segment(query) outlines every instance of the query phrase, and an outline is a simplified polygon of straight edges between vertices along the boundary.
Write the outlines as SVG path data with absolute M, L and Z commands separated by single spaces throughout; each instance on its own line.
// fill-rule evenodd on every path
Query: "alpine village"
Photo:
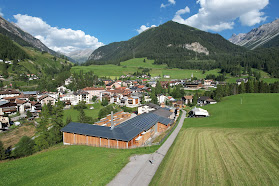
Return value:
M 101 46 L 88 54 L 83 60 L 57 52 L 49 48 L 41 41 L 6 19 L 0 17 L 0 165 L 1 178 L 0 185 L 279 185 L 279 19 L 262 25 L 243 35 L 233 35 L 228 41 L 218 34 L 205 31 L 172 21 L 148 29 L 126 41 L 116 42 Z

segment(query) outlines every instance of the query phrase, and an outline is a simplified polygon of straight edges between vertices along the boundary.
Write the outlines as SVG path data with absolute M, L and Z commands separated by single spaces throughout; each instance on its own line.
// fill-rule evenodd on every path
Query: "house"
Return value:
M 215 104 L 218 102 L 214 100 L 209 97 L 205 96 L 202 96 L 198 98 L 197 103 L 197 104 L 201 106 L 209 104 Z
M 135 96 L 128 97 L 126 96 L 122 98 L 121 97 L 119 105 L 133 108 L 134 107 L 138 107 L 140 105 L 140 101 L 139 97 Z
M 5 97 L 13 97 L 21 95 L 20 94 L 20 92 L 16 90 L 12 89 L 6 89 L 8 90 L 0 91 L 0 99 L 4 98 Z
M 157 99 L 159 104 L 164 103 L 165 103 L 165 102 L 167 98 L 165 95 L 161 94 L 159 95 L 157 95 Z
M 199 89 L 203 87 L 201 83 L 189 82 L 187 82 L 184 84 L 185 88 L 186 88 L 190 90 L 195 90 Z
M 214 81 L 212 80 L 204 80 L 204 86 L 211 86 L 211 83 Z
M 6 100 L 1 100 L 0 103 L 0 108 L 2 109 L 2 113 L 10 114 L 15 113 L 18 111 L 17 105 L 16 103 L 12 103 Z
M 60 93 L 65 93 L 66 91 L 70 91 L 64 86 L 60 86 L 57 88 L 57 92 Z
M 74 92 L 74 95 L 76 96 L 76 100 L 78 104 L 80 102 L 83 101 L 87 104 L 89 104 L 89 93 L 83 90 L 79 90 L 76 92 Z
M 208 117 L 209 115 L 208 111 L 200 108 L 196 108 L 192 109 L 189 113 L 189 117 Z
M 160 106 L 152 103 L 148 103 L 143 105 L 142 105 L 138 107 L 138 113 L 139 115 L 144 113 L 148 113 L 155 110 L 160 108 Z
M 96 96 L 99 98 L 101 97 L 101 92 L 103 92 L 106 90 L 102 87 L 87 87 L 83 89 L 84 91 L 88 93 L 89 100 L 92 100 L 93 97 Z
M 145 144 L 149 139 L 153 137 L 155 133 L 160 133 L 168 129 L 173 122 L 174 121 L 170 119 L 153 113 L 145 113 L 132 118 L 116 126 L 114 124 L 112 120 L 110 127 L 104 126 L 72 122 L 60 130 L 63 132 L 63 143 L 66 145 L 85 145 L 111 148 L 126 149 L 130 148 L 139 147 Z
M 10 117 L 6 117 L 5 118 L 4 113 L 2 109 L 1 107 L 0 109 L 0 129 L 5 129 L 6 127 L 10 127 L 9 118 Z
M 30 112 L 32 108 L 32 104 L 29 102 L 31 101 L 27 101 L 23 99 L 18 99 L 18 97 L 15 101 L 16 105 L 17 103 L 18 111 L 21 115 L 22 114 L 29 110 Z
M 237 79 L 236 82 L 239 86 L 243 81 L 243 83 L 247 83 L 248 82 L 248 78 L 239 78 L 241 79 Z
M 47 95 L 44 95 L 42 96 L 38 99 L 39 101 L 42 106 L 47 105 L 49 102 L 51 105 L 55 105 L 56 101 L 56 99 L 51 96 Z
M 24 91 L 22 92 L 21 92 L 23 97 L 26 98 L 30 99 L 32 97 L 36 99 L 38 94 L 38 91 Z
M 193 100 L 193 96 L 191 94 L 190 96 L 186 96 L 182 97 L 182 99 L 183 103 L 187 105 L 188 104 L 192 104 Z
M 33 115 L 33 116 L 37 117 L 35 116 L 39 116 L 40 111 L 41 113 L 42 107 L 42 106 L 40 102 L 34 101 L 30 101 L 31 105 L 31 111 L 30 111 Z

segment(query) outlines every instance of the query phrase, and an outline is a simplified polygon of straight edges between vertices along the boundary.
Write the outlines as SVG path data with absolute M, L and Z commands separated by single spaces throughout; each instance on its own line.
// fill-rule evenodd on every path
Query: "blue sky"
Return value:
M 197 1 L 193 0 L 123 0 L 119 1 L 111 0 L 82 0 L 78 1 L 52 0 L 45 1 L 39 0 L 0 0 L 0 14 L 6 19 L 17 24 L 21 28 L 35 36 L 52 49 L 66 53 L 79 49 L 90 48 L 95 49 L 100 46 L 114 42 L 126 40 L 137 35 L 142 31 L 152 26 L 157 26 L 171 20 L 190 25 L 209 32 L 218 33 L 227 39 L 234 33 L 245 33 L 256 27 L 274 20 L 279 17 L 277 12 L 279 7 L 279 2 L 275 0 L 201 0 Z

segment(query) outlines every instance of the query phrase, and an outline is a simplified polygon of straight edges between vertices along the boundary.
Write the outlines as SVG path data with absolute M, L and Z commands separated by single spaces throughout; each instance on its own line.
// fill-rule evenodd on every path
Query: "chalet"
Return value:
M 47 105 L 49 102 L 51 105 L 55 105 L 56 99 L 51 96 L 47 95 L 44 95 L 42 96 L 38 99 L 42 106 Z
M 5 97 L 15 97 L 20 95 L 20 92 L 13 89 L 8 89 L 4 91 L 0 91 L 0 99 L 4 98 Z
M 85 145 L 101 147 L 125 149 L 138 147 L 144 145 L 156 132 L 160 133 L 168 129 L 173 122 L 171 119 L 163 117 L 151 112 L 152 113 L 146 113 L 132 118 L 116 126 L 115 127 L 113 121 L 110 127 L 80 123 L 72 122 L 60 130 L 63 132 L 63 143 L 66 145 Z
M 192 109 L 189 113 L 189 117 L 208 117 L 209 115 L 208 111 L 205 110 L 200 108 L 196 108 Z
M 185 88 L 193 90 L 195 90 L 199 89 L 203 87 L 201 83 L 186 82 L 185 85 L 184 83 Z
M 198 98 L 197 103 L 197 104 L 201 106 L 209 104 L 216 104 L 217 102 L 209 97 L 205 96 L 202 96 Z
M 0 103 L 0 107 L 2 110 L 2 112 L 7 114 L 16 113 L 18 111 L 17 106 L 17 104 L 16 103 L 12 103 L 6 100 L 1 100 Z
M 193 100 L 193 96 L 191 94 L 190 96 L 186 96 L 182 97 L 182 99 L 183 103 L 187 105 L 188 104 L 192 104 Z

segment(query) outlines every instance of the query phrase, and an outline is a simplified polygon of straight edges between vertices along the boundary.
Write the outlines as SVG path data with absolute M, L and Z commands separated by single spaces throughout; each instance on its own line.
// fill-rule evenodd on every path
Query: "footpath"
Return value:
M 139 186 L 145 186 L 149 185 L 159 166 L 167 152 L 173 143 L 181 128 L 183 124 L 186 115 L 185 111 L 182 110 L 182 115 L 178 124 L 176 128 L 160 148 L 155 152 L 151 154 L 148 154 L 136 156 L 131 157 L 129 162 L 116 176 L 108 185 L 109 186 L 120 186 L 118 185 L 124 186 L 128 185 Z

